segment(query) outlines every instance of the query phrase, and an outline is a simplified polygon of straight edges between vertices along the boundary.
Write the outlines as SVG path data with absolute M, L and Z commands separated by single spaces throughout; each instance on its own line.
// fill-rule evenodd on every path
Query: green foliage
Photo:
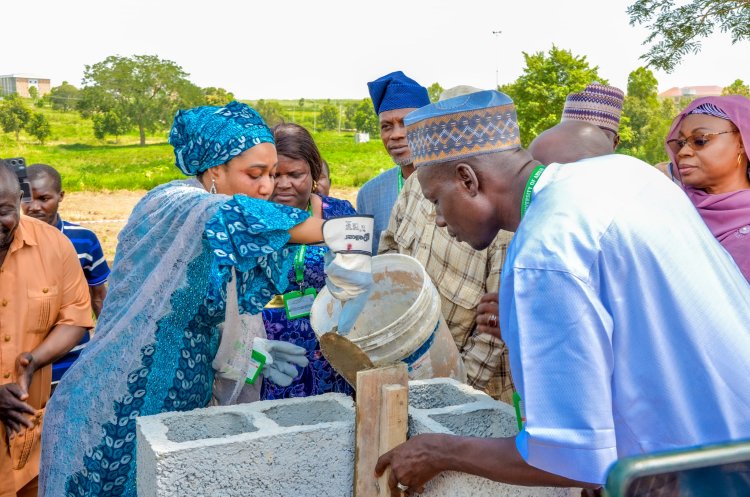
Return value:
M 300 109 L 304 108 L 305 102 L 305 98 L 303 97 L 304 98 L 300 98 L 298 102 L 298 105 Z
M 366 132 L 376 136 L 379 136 L 379 121 L 378 117 L 375 113 L 371 99 L 367 98 L 360 101 L 356 107 L 352 119 L 352 123 L 355 129 L 361 132 Z
M 39 98 L 39 92 L 37 87 L 35 86 L 30 86 L 28 89 L 29 95 L 32 100 L 35 101 Z
M 119 142 L 119 137 L 132 128 L 132 124 L 125 118 L 113 110 L 109 110 L 105 112 L 96 114 L 92 116 L 94 135 L 97 139 L 103 140 L 107 135 L 111 135 L 115 137 L 115 142 Z
M 20 132 L 26 127 L 32 117 L 32 113 L 26 106 L 23 100 L 16 94 L 12 94 L 5 97 L 0 106 L 0 127 L 7 133 L 14 133 L 17 142 L 20 136 Z
M 51 88 L 50 93 L 48 96 L 51 102 L 53 109 L 64 111 L 68 111 L 74 109 L 77 105 L 79 94 L 79 89 L 65 81 L 59 86 Z
M 430 102 L 436 102 L 439 100 L 440 96 L 444 89 L 438 82 L 435 82 L 427 89 Z
M 339 113 L 337 107 L 331 104 L 325 104 L 322 108 L 319 115 L 318 120 L 322 129 L 327 130 L 332 130 L 337 129 L 338 125 Z
M 235 98 L 234 94 L 223 88 L 208 87 L 202 89 L 202 91 L 206 105 L 222 106 L 227 104 L 236 99 Z
M 274 101 L 268 101 L 261 99 L 256 102 L 253 106 L 265 121 L 267 125 L 272 127 L 287 120 L 284 110 L 278 102 Z
M 673 101 L 669 99 L 665 99 L 660 102 L 657 96 L 658 92 L 658 83 L 653 73 L 648 69 L 641 67 L 631 72 L 628 79 L 628 88 L 623 107 L 623 117 L 627 122 L 629 133 L 621 133 L 621 143 L 618 152 L 634 156 L 652 164 L 665 160 L 664 141 L 676 111 Z
M 33 113 L 25 127 L 26 131 L 32 136 L 36 138 L 41 144 L 44 144 L 45 140 L 51 135 L 51 126 L 43 114 L 39 113 Z
M 84 116 L 98 113 L 115 112 L 124 121 L 132 123 L 139 131 L 141 145 L 145 145 L 146 132 L 165 128 L 170 124 L 177 109 L 199 105 L 205 101 L 202 91 L 187 80 L 187 75 L 180 66 L 173 62 L 149 55 L 136 55 L 132 57 L 109 56 L 104 61 L 85 67 L 84 82 L 86 93 L 79 102 L 79 108 Z
M 741 79 L 737 79 L 731 84 L 723 89 L 722 95 L 742 95 L 750 98 L 750 86 L 746 85 Z
M 523 74 L 513 83 L 504 86 L 500 89 L 511 97 L 516 104 L 521 133 L 522 142 L 525 147 L 540 133 L 553 126 L 559 122 L 566 98 L 569 93 L 581 91 L 587 85 L 593 82 L 608 83 L 598 73 L 598 67 L 590 67 L 585 56 L 575 56 L 568 50 L 560 49 L 553 45 L 548 53 L 538 52 L 534 54 L 523 53 L 526 63 Z
M 632 25 L 646 25 L 650 33 L 643 44 L 651 44 L 650 49 L 640 57 L 650 66 L 670 72 L 676 67 L 685 55 L 699 52 L 701 47 L 701 39 L 709 36 L 718 28 L 721 32 L 730 33 L 733 45 L 739 41 L 750 39 L 750 2 L 746 0 L 692 0 L 675 5 L 675 0 L 637 0 L 626 9 Z

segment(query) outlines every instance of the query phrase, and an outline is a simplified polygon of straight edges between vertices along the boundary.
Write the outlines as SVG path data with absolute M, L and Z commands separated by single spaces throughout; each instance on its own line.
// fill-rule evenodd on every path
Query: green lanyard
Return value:
M 302 288 L 304 281 L 305 257 L 307 247 L 303 243 L 299 248 L 295 256 L 294 261 L 295 278 L 298 285 Z M 308 212 L 311 216 L 313 215 L 311 203 L 310 201 L 308 204 Z
M 404 180 L 401 168 L 399 167 L 398 175 L 398 179 L 397 194 L 400 194 L 404 184 Z
M 533 189 L 536 184 L 544 171 L 545 167 L 544 165 L 538 165 L 532 172 L 528 180 L 523 192 L 521 209 L 521 218 L 523 218 L 532 198 Z

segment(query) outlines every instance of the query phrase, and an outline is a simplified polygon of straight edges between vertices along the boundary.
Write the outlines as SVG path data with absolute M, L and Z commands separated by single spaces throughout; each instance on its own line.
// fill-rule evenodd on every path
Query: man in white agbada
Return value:
M 520 145 L 515 109 L 508 96 L 492 90 L 429 105 L 406 116 L 408 138 L 425 197 L 437 205 L 436 223 L 478 250 L 487 246 L 500 228 L 515 231 L 503 270 L 500 294 L 500 326 L 509 350 L 513 377 L 524 406 L 522 431 L 515 437 L 484 439 L 434 434 L 417 436 L 379 458 L 376 473 L 392 468 L 389 484 L 394 496 L 403 491 L 420 493 L 428 481 L 442 471 L 457 470 L 513 484 L 597 487 L 604 483 L 609 468 L 619 457 L 750 438 L 750 288 L 730 256 L 716 241 L 682 192 L 651 166 L 631 157 L 612 154 L 567 164 L 539 165 Z M 441 131 L 453 139 L 439 140 Z

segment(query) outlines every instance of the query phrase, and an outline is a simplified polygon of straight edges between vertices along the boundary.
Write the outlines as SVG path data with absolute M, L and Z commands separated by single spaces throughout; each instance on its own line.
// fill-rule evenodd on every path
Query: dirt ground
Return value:
M 109 192 L 68 192 L 60 206 L 60 213 L 63 219 L 80 224 L 94 231 L 97 235 L 101 243 L 106 257 L 111 266 L 113 260 L 117 243 L 117 237 L 120 231 L 124 226 L 134 206 L 146 192 L 121 190 Z M 355 204 L 357 189 L 353 188 L 332 188 L 331 196 L 342 199 L 346 199 Z

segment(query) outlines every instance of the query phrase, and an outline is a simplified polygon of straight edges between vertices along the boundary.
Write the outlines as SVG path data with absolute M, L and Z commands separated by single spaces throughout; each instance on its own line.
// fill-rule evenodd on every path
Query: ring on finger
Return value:
M 396 487 L 402 492 L 404 492 L 408 491 L 408 486 L 403 484 L 399 482 L 397 482 Z
M 488 318 L 488 326 L 493 327 L 491 328 L 497 327 L 498 323 L 498 316 L 494 314 L 490 314 Z

